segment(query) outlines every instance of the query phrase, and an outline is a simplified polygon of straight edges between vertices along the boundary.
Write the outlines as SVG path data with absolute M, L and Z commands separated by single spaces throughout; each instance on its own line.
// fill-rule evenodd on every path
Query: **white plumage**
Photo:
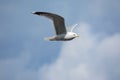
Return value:
M 56 14 L 45 12 L 33 12 L 33 14 L 40 15 L 40 16 L 44 16 L 52 20 L 53 22 L 56 34 L 55 36 L 47 38 L 48 40 L 53 41 L 68 41 L 73 39 L 79 36 L 75 33 L 73 32 L 72 32 L 74 27 L 77 25 L 74 25 L 70 32 L 67 32 L 65 25 L 64 18 Z

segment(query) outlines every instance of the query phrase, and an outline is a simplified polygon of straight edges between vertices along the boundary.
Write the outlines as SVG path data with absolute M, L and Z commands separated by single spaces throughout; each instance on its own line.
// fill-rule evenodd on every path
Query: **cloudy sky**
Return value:
M 120 78 L 120 21 L 120 0 L 59 0 L 61 1 L 53 0 L 0 0 L 0 80 L 119 80 Z M 65 42 L 54 42 L 44 41 L 44 37 L 52 36 L 55 34 L 54 30 L 50 21 L 42 17 L 40 17 L 30 13 L 34 11 L 43 11 L 52 12 L 60 15 L 65 18 L 66 26 L 70 27 L 72 25 L 77 23 L 79 25 L 75 28 L 74 32 L 80 35 L 80 38 L 77 38 L 71 41 Z

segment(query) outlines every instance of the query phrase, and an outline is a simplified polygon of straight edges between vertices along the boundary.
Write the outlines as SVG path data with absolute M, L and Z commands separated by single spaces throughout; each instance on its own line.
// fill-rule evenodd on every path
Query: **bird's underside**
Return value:
M 61 34 L 63 35 L 52 36 L 54 37 L 49 37 L 45 38 L 45 40 L 54 41 L 68 41 L 74 39 L 76 37 L 67 37 L 67 34 Z

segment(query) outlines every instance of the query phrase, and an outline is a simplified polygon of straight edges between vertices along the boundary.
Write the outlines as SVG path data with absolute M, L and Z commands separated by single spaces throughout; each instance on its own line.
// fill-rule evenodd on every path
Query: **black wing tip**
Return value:
M 37 14 L 38 15 L 47 13 L 49 12 L 32 12 L 32 14 Z

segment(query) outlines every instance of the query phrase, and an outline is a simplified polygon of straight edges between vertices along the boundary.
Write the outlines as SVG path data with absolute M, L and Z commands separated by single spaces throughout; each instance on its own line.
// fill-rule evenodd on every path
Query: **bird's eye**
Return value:
M 75 34 L 72 35 L 77 36 Z

